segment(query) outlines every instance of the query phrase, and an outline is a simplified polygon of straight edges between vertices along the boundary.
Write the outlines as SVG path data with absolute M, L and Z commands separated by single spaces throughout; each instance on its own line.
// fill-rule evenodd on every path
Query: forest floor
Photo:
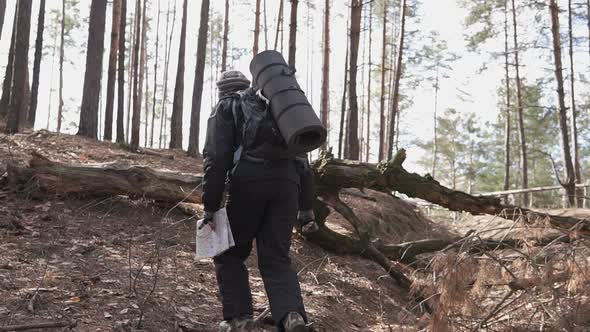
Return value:
M 125 197 L 62 197 L 41 193 L 10 193 L 0 182 L 0 327 L 40 321 L 77 321 L 76 331 L 134 330 L 141 315 L 144 331 L 215 331 L 220 318 L 220 311 L 213 265 L 210 260 L 194 261 L 194 219 L 179 211 L 145 200 L 131 200 Z M 300 272 L 300 279 L 308 313 L 317 331 L 413 331 L 419 318 L 405 308 L 411 303 L 378 265 L 361 258 L 334 256 L 294 235 L 292 252 L 293 268 Z M 121 161 L 186 172 L 201 172 L 201 162 L 177 151 L 161 151 L 172 158 L 133 153 L 115 144 L 98 142 L 84 138 L 41 131 L 0 137 L 0 175 L 5 173 L 8 161 L 19 162 L 30 159 L 30 152 L 37 151 L 55 161 L 82 163 Z M 385 227 L 382 231 L 400 234 L 399 241 L 428 237 L 432 233 L 425 220 L 410 211 L 407 222 L 414 229 L 402 231 Z M 267 305 L 263 284 L 256 267 L 256 255 L 249 258 L 255 313 L 260 314 Z M 351 196 L 345 199 L 352 204 L 360 199 Z M 347 226 L 342 225 L 341 230 L 346 233 Z M 338 223 L 337 218 L 331 218 L 331 222 Z
M 197 173 L 202 171 L 201 160 L 186 157 L 184 152 L 161 150 L 160 156 L 136 153 L 116 144 L 99 142 L 83 138 L 40 131 L 0 137 L 0 327 L 46 321 L 63 321 L 76 322 L 75 331 L 215 331 L 220 318 L 220 309 L 212 260 L 194 260 L 195 219 L 176 209 L 147 200 L 132 200 L 125 196 L 105 197 L 62 197 L 47 193 L 31 192 L 12 193 L 3 175 L 9 162 L 26 162 L 35 150 L 55 161 L 82 163 L 122 161 L 185 172 Z M 383 269 L 373 262 L 357 257 L 333 255 L 294 234 L 292 253 L 293 268 L 299 272 L 305 304 L 315 331 L 418 331 L 431 324 L 430 317 L 413 310 L 415 302 L 399 289 Z M 430 238 L 444 238 L 465 234 L 468 229 L 487 227 L 492 220 L 498 229 L 498 220 L 491 217 L 467 217 L 463 221 L 434 223 L 422 215 L 414 206 L 387 195 L 369 192 L 367 200 L 354 193 L 344 194 L 343 198 L 361 217 L 375 219 L 374 234 L 392 243 Z M 256 267 L 256 256 L 252 255 L 248 260 L 255 312 L 259 315 L 267 306 L 263 284 Z M 344 233 L 353 231 L 344 221 L 333 213 L 328 220 L 331 228 Z M 515 223 L 502 220 L 506 227 L 514 227 Z M 569 210 L 562 213 L 575 214 L 579 212 Z M 273 330 L 269 324 L 264 330 Z

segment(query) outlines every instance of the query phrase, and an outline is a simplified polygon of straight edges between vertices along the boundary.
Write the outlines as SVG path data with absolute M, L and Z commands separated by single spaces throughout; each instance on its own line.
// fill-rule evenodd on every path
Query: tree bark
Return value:
M 143 7 L 141 7 L 141 0 L 137 0 L 136 5 L 136 13 L 137 17 L 135 33 L 134 52 L 133 98 L 133 111 L 131 123 L 131 135 L 130 146 L 134 149 L 139 148 L 141 120 L 141 110 L 143 94 L 143 83 L 145 68 L 145 52 L 142 46 L 145 39 L 146 33 L 147 20 L 145 16 L 146 10 L 145 11 L 146 4 L 145 0 L 143 2 Z
M 295 69 L 296 55 L 296 48 L 297 26 L 297 14 L 298 0 L 290 0 L 291 2 L 290 24 L 289 35 L 289 44 L 288 65 Z
M 169 15 L 170 11 L 168 6 L 166 29 L 165 59 L 164 74 L 164 82 L 162 106 L 162 111 L 160 127 L 159 148 L 165 147 L 167 138 L 167 115 L 168 93 L 168 86 L 169 64 L 170 57 L 171 51 L 172 40 L 176 18 L 176 1 L 175 3 L 173 13 L 172 25 L 169 38 L 168 37 L 168 31 Z
M 349 72 L 349 101 L 350 105 L 349 122 L 349 127 L 347 132 L 348 138 L 348 146 L 349 148 L 348 159 L 355 160 L 359 160 L 358 118 L 358 100 L 356 87 L 357 83 L 357 67 L 359 43 L 362 9 L 362 0 L 353 0 L 351 8 L 351 32 L 350 39 Z
M 102 65 L 104 46 L 106 8 L 107 0 L 92 0 L 89 24 L 89 32 L 85 74 L 79 126 L 77 135 L 86 136 L 97 140 L 98 122 L 98 106 L 99 102 L 102 73 Z
M 365 161 L 369 162 L 370 155 L 371 121 L 371 110 L 372 92 L 371 87 L 372 77 L 371 73 L 372 67 L 372 27 L 373 15 L 374 3 L 375 2 L 371 1 L 369 7 L 369 34 L 368 57 L 368 71 L 367 94 L 367 111 L 366 118 L 367 116 L 366 133 L 366 156 Z
M 10 173 L 13 180 L 19 184 L 23 179 L 34 177 L 42 189 L 59 194 L 80 194 L 84 193 L 92 195 L 128 195 L 134 197 L 146 197 L 158 200 L 172 202 L 184 201 L 198 203 L 201 199 L 199 190 L 194 190 L 201 185 L 202 176 L 198 175 L 161 170 L 157 170 L 142 166 L 130 166 L 122 162 L 89 165 L 81 164 L 70 165 L 51 161 L 38 153 L 34 153 L 28 167 L 16 166 L 10 166 Z
M 18 5 L 18 12 L 16 28 L 16 33 L 14 49 L 14 64 L 10 102 L 6 127 L 6 133 L 15 133 L 20 131 L 26 124 L 29 101 L 27 97 L 28 81 L 28 59 L 29 43 L 31 22 L 32 0 L 19 0 Z
M 553 41 L 553 50 L 555 70 L 554 70 L 557 83 L 557 90 L 559 106 L 559 121 L 561 132 L 562 155 L 565 167 L 566 180 L 562 185 L 566 192 L 568 204 L 573 208 L 576 202 L 575 197 L 575 177 L 574 168 L 570 151 L 570 147 L 565 99 L 562 61 L 561 56 L 561 43 L 559 27 L 559 9 L 556 0 L 549 0 L 549 9 L 551 17 L 552 27 L 551 26 Z
M 437 116 L 438 110 L 438 102 L 439 80 L 439 69 L 438 64 L 436 68 L 435 89 L 434 112 L 434 119 L 433 125 L 434 123 L 433 150 L 432 162 L 431 177 L 436 178 L 437 155 L 438 153 L 438 120 Z
M 505 125 L 504 154 L 504 184 L 503 189 L 508 190 L 510 186 L 510 165 L 511 161 L 510 157 L 511 125 L 511 94 L 510 87 L 509 64 L 508 30 L 508 0 L 504 0 L 504 31 L 505 53 L 505 78 L 506 100 Z M 504 198 L 504 202 L 508 204 L 508 197 L 507 194 Z
M 517 101 L 517 112 L 520 147 L 521 179 L 522 183 L 521 184 L 522 188 L 528 188 L 528 162 L 524 124 L 524 110 L 522 92 L 522 85 L 520 76 L 519 53 L 518 34 L 516 13 L 515 0 L 511 0 L 512 4 L 513 32 L 515 64 L 516 81 Z M 529 194 L 523 194 L 523 206 L 529 206 Z
M 394 146 L 393 142 L 395 135 L 395 121 L 396 115 L 399 111 L 399 102 L 400 96 L 399 87 L 403 69 L 402 66 L 405 35 L 405 27 L 407 8 L 407 0 L 402 0 L 401 7 L 401 17 L 399 41 L 399 45 L 397 55 L 394 87 L 392 99 L 392 105 L 390 119 L 390 128 L 388 138 L 388 151 L 387 158 L 390 159 L 393 157 L 393 150 Z
M 136 38 L 136 31 L 139 18 L 138 10 L 138 6 L 136 5 L 131 27 L 131 32 L 129 43 L 130 52 L 129 57 L 128 81 L 127 92 L 128 90 L 127 101 L 127 113 L 126 120 L 125 139 L 128 144 L 130 141 L 131 115 L 133 111 L 132 107 L 133 107 L 132 103 L 134 96 L 133 90 L 134 86 L 136 61 L 136 51 L 134 45 Z
M 55 65 L 55 61 L 57 50 L 57 42 L 58 34 L 56 33 L 53 41 L 52 54 L 52 59 L 50 76 L 49 85 L 49 92 L 47 112 L 47 120 L 45 128 L 47 130 L 49 130 L 51 115 L 52 108 L 53 104 L 53 91 L 54 93 L 53 85 L 54 69 Z
M 347 66 L 348 66 L 349 52 L 349 38 L 346 38 L 346 46 L 344 68 L 344 80 L 342 96 L 341 103 L 340 128 L 339 129 L 338 152 L 338 157 L 341 158 L 344 156 L 344 145 L 345 126 L 346 114 L 346 102 L 348 83 L 348 74 L 349 72 Z M 346 30 L 348 36 L 349 33 L 349 25 L 350 15 L 347 21 L 347 25 Z
M 171 135 L 169 149 L 182 149 L 183 113 L 184 76 L 185 68 L 186 35 L 187 15 L 187 0 L 184 0 L 183 9 L 183 13 L 178 60 L 177 72 L 172 114 L 171 123 Z
M 6 0 L 0 0 L 0 41 L 3 29 L 4 21 L 5 17 L 6 5 Z
M 18 16 L 18 3 L 15 7 L 11 37 L 10 45 L 4 79 L 2 89 L 2 96 L 0 100 L 0 119 L 5 118 L 8 114 L 10 104 L 11 94 L 11 90 L 13 79 L 14 59 L 16 36 Z
M 145 91 L 142 95 L 145 97 L 144 104 L 145 120 L 144 131 L 144 148 L 148 146 L 148 139 L 149 117 L 149 67 L 147 59 L 147 37 L 141 48 L 145 49 L 144 51 L 146 55 L 146 60 L 144 65 L 145 81 Z
M 573 159 L 575 179 L 575 183 L 580 184 L 582 183 L 581 167 L 579 152 L 577 120 L 577 112 L 575 100 L 575 75 L 574 64 L 573 49 L 574 45 L 573 34 L 572 11 L 572 0 L 568 0 L 568 25 L 569 47 L 570 73 L 570 89 L 571 105 L 570 110 L 571 130 L 571 136 L 573 148 Z M 577 188 L 576 193 L 576 203 L 579 208 L 583 207 L 584 200 L 583 195 L 583 191 Z
M 277 20 L 277 25 L 275 39 L 274 46 L 274 50 L 276 51 L 278 47 L 279 37 L 280 34 L 282 34 L 282 29 L 284 17 L 284 0 L 278 0 L 280 1 L 279 6 L 279 10 Z M 282 48 L 281 51 L 282 53 Z
M 117 122 L 116 143 L 125 143 L 124 118 L 124 106 L 125 100 L 124 96 L 125 84 L 125 51 L 126 29 L 127 7 L 127 0 L 120 0 L 120 4 L 121 8 L 119 20 L 118 49 L 118 83 Z
M 225 72 L 227 68 L 227 49 L 228 45 L 229 23 L 229 0 L 226 0 L 225 3 L 224 27 L 222 46 L 221 72 Z M 282 7 L 282 3 L 281 1 L 281 5 Z M 276 45 L 275 48 L 276 50 Z
M 387 71 L 386 65 L 387 61 L 387 16 L 388 0 L 383 0 L 383 18 L 382 41 L 381 75 L 380 105 L 380 116 L 379 147 L 379 151 L 378 160 L 383 161 L 386 157 L 386 150 L 385 141 L 386 131 L 385 104 L 385 79 Z
M 107 91 L 104 130 L 104 141 L 112 141 L 112 134 L 113 116 L 114 106 L 115 84 L 117 72 L 117 57 L 119 42 L 119 34 L 121 27 L 121 0 L 113 0 L 111 42 L 107 82 Z
M 150 139 L 149 144 L 150 148 L 153 148 L 154 140 L 154 130 L 156 122 L 155 121 L 156 105 L 157 83 L 158 73 L 159 51 L 159 43 L 160 9 L 160 0 L 158 0 L 158 8 L 156 34 L 156 48 L 154 70 L 154 83 L 152 105 L 152 118 L 151 123 L 152 123 L 150 135 Z M 147 139 L 146 141 L 146 147 L 147 145 Z
M 58 105 L 57 126 L 57 132 L 60 133 L 61 129 L 63 114 L 63 108 L 64 104 L 63 99 L 63 68 L 64 58 L 65 36 L 65 30 L 66 0 L 62 0 L 62 9 L 61 24 L 60 47 L 60 57 L 59 90 L 59 101 Z
M 202 0 L 199 31 L 197 47 L 197 58 L 192 102 L 191 119 L 188 153 L 189 156 L 196 157 L 200 155 L 199 148 L 200 122 L 201 103 L 202 99 L 203 86 L 205 65 L 207 46 L 209 19 L 209 9 L 210 5 L 209 0 Z
M 259 50 L 259 44 L 260 24 L 260 4 L 261 0 L 256 0 L 255 7 L 255 26 L 254 31 L 253 52 L 253 56 L 257 55 Z
M 33 74 L 33 78 L 31 90 L 31 103 L 29 108 L 28 121 L 28 126 L 34 128 L 36 117 L 36 112 L 37 108 L 39 84 L 41 63 L 42 59 L 43 43 L 43 36 L 45 17 L 45 8 L 46 2 L 45 0 L 41 0 L 40 3 L 37 25 L 37 33 L 35 45 L 34 63 Z
M 330 87 L 329 83 L 330 77 L 330 4 L 331 0 L 325 0 L 324 18 L 323 37 L 323 58 L 322 77 L 321 100 L 320 111 L 322 123 L 329 132 L 329 111 Z M 328 143 L 327 140 L 322 147 L 322 150 L 326 150 Z
M 267 12 L 267 2 L 268 1 L 264 0 L 263 5 L 264 23 L 264 28 L 265 46 L 265 50 L 268 50 L 268 31 Z

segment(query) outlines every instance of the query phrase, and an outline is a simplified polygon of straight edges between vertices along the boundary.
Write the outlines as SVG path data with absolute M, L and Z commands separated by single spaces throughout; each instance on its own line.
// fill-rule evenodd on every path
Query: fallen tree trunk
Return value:
M 37 153 L 33 153 L 33 157 L 28 166 L 13 164 L 8 166 L 9 180 L 15 184 L 34 184 L 47 191 L 62 194 L 120 195 L 125 195 L 133 197 L 146 198 L 175 203 L 182 201 L 199 203 L 201 199 L 200 187 L 202 180 L 202 176 L 165 170 L 157 170 L 143 166 L 134 166 L 120 162 L 96 164 L 66 164 L 52 161 Z
M 314 164 L 319 195 L 326 191 L 332 191 L 336 188 L 365 188 L 387 192 L 397 191 L 411 197 L 419 198 L 439 205 L 453 211 L 468 212 L 474 215 L 488 214 L 500 216 L 507 219 L 530 223 L 548 221 L 554 227 L 568 230 L 577 229 L 590 232 L 590 221 L 578 219 L 573 217 L 551 215 L 516 206 L 502 204 L 500 199 L 492 197 L 479 197 L 447 188 L 429 176 L 421 176 L 415 173 L 410 173 L 404 169 L 402 165 L 406 157 L 405 151 L 401 149 L 392 161 L 375 165 L 366 163 L 333 159 L 331 155 L 324 154 Z
M 405 159 L 405 151 L 401 149 L 393 161 L 376 165 L 335 159 L 329 154 L 324 154 L 313 165 L 316 176 L 317 190 L 319 196 L 323 196 L 327 193 L 335 193 L 347 188 L 371 189 L 384 192 L 398 191 L 408 196 L 423 199 L 454 211 L 468 212 L 475 215 L 486 214 L 497 215 L 507 219 L 531 223 L 545 221 L 557 228 L 569 230 L 576 228 L 586 232 L 590 231 L 590 221 L 578 219 L 573 217 L 551 215 L 515 206 L 503 205 L 499 199 L 491 197 L 479 197 L 445 187 L 430 177 L 407 172 L 402 165 Z M 181 201 L 200 203 L 200 187 L 202 176 L 193 174 L 154 169 L 143 166 L 133 166 L 121 163 L 93 164 L 67 164 L 51 161 L 37 153 L 33 153 L 33 157 L 28 166 L 14 165 L 9 166 L 9 174 L 12 182 L 28 183 L 33 178 L 42 189 L 62 194 L 90 194 L 125 195 L 152 199 L 175 203 Z

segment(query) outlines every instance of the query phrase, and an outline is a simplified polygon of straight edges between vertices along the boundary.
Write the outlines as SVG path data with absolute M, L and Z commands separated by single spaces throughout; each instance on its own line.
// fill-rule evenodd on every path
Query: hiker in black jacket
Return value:
M 206 141 L 203 153 L 204 159 L 203 200 L 205 211 L 205 222 L 211 225 L 213 214 L 221 208 L 226 180 L 229 180 L 229 193 L 226 206 L 231 228 L 236 245 L 213 259 L 223 308 L 223 321 L 220 325 L 220 331 L 254 331 L 252 300 L 248 277 L 248 271 L 244 263 L 251 251 L 253 240 L 256 239 L 258 263 L 270 305 L 272 316 L 280 331 L 308 331 L 306 324 L 307 319 L 297 275 L 291 268 L 289 254 L 292 230 L 296 222 L 299 202 L 300 173 L 294 157 L 288 158 L 284 148 L 278 148 L 272 144 L 272 129 L 261 125 L 254 141 L 246 132 L 244 107 L 261 108 L 266 107 L 265 101 L 252 89 L 247 89 L 250 83 L 242 73 L 236 71 L 224 72 L 217 83 L 220 93 L 220 99 L 208 121 Z M 269 159 L 268 151 L 275 151 L 276 158 Z M 247 147 L 244 140 L 250 140 Z

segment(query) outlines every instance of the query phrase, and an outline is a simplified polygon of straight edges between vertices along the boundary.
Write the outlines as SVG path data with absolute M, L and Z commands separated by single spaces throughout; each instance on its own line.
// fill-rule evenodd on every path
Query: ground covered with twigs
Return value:
M 342 200 L 370 225 L 376 241 L 391 244 L 426 239 L 446 239 L 451 243 L 442 250 L 417 256 L 412 262 L 396 263 L 413 281 L 413 292 L 421 296 L 433 312 L 428 315 L 410 294 L 405 294 L 380 266 L 363 258 L 333 255 L 295 235 L 292 256 L 294 268 L 299 271 L 307 309 L 317 331 L 590 331 L 590 242 L 588 235 L 576 230 L 554 230 L 541 220 L 534 224 L 515 223 L 496 216 L 475 217 L 461 214 L 453 223 L 436 216 L 438 223 L 433 223 L 412 205 L 386 194 L 351 190 L 341 194 Z M 124 196 L 104 197 L 62 197 L 24 187 L 15 193 L 5 175 L 0 181 L 0 327 L 41 322 L 75 324 L 53 330 L 96 331 L 215 331 L 220 313 L 213 267 L 210 260 L 194 261 L 194 218 L 174 207 L 147 200 L 134 200 Z M 201 162 L 177 151 L 155 150 L 131 151 L 123 146 L 41 131 L 0 137 L 0 176 L 5 173 L 9 162 L 26 162 L 35 150 L 55 161 L 81 163 L 121 161 L 193 173 L 201 172 Z M 262 281 L 255 268 L 256 259 L 254 254 L 248 261 L 256 313 L 261 313 L 267 305 Z M 328 220 L 331 229 L 354 236 L 354 229 L 338 214 L 332 213 Z M 563 210 L 550 212 L 585 218 L 590 217 L 588 210 Z M 497 247 L 485 245 L 487 239 L 495 239 Z

